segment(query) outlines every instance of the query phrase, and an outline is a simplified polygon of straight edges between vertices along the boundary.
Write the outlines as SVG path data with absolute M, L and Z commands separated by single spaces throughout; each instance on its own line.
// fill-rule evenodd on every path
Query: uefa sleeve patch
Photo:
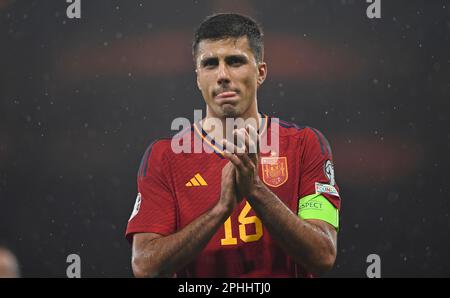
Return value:
M 315 185 L 315 193 L 318 194 L 327 194 L 335 196 L 340 197 L 338 192 L 334 186 L 328 184 L 324 184 L 316 182 Z
M 323 168 L 324 173 L 327 178 L 328 179 L 330 184 L 333 186 L 336 184 L 335 181 L 335 175 L 334 168 L 333 164 L 331 160 L 327 160 L 324 165 Z
M 140 209 L 141 203 L 141 195 L 142 194 L 138 193 L 134 207 L 131 215 L 128 221 L 131 221 L 138 213 Z

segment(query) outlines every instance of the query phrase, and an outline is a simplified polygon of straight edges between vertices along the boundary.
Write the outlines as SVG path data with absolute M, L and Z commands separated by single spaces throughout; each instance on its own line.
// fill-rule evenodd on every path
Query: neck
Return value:
M 226 136 L 226 117 L 219 117 L 212 114 L 211 110 L 208 106 L 206 116 L 202 121 L 202 126 L 204 131 L 212 138 L 217 142 Z M 246 120 L 253 119 L 253 123 L 256 124 L 255 129 L 259 130 L 259 126 L 261 121 L 261 117 L 258 111 L 257 106 L 255 100 L 255 104 L 249 107 L 249 109 L 241 115 L 233 118 L 234 120 L 239 118 L 243 119 L 247 123 L 252 123 Z M 218 120 L 221 122 L 222 131 L 214 125 L 214 121 Z M 236 123 L 238 124 L 236 128 L 244 128 L 244 123 Z

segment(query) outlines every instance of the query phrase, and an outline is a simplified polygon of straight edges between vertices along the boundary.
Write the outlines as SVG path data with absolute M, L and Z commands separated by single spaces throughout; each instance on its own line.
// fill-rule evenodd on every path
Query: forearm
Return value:
M 133 263 L 136 264 L 141 272 L 140 276 L 150 277 L 171 275 L 176 272 L 194 259 L 205 246 L 229 215 L 230 211 L 222 205 L 218 204 L 196 219 L 179 231 L 173 234 L 148 241 L 140 250 L 133 259 Z
M 277 242 L 284 251 L 293 258 L 295 262 L 301 264 L 309 270 L 315 273 L 322 273 L 330 269 L 334 262 L 336 252 L 335 243 L 331 236 L 319 227 L 300 218 L 294 213 L 273 193 L 264 185 L 261 185 L 254 190 L 248 200 L 270 234 Z

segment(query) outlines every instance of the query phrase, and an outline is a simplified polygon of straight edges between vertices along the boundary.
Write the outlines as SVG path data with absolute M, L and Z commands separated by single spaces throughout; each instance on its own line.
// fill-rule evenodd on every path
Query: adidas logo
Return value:
M 198 172 L 191 180 L 184 185 L 188 187 L 197 186 L 207 186 L 207 184 L 206 182 Z

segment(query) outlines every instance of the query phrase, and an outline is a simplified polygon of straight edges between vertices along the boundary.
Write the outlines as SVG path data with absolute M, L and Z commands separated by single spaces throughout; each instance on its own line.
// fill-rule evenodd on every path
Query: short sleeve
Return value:
M 304 144 L 301 159 L 300 190 L 299 199 L 300 199 L 312 194 L 321 194 L 326 198 L 338 209 L 340 209 L 340 202 L 339 187 L 336 182 L 332 152 L 330 144 L 320 131 L 309 127 L 305 129 Z
M 132 213 L 129 219 L 126 231 L 126 237 L 131 243 L 133 234 L 137 233 L 148 232 L 166 235 L 176 232 L 176 205 L 170 181 L 169 168 L 169 164 L 166 155 L 164 141 L 159 140 L 153 143 L 147 150 L 142 160 L 137 179 L 138 193 Z

